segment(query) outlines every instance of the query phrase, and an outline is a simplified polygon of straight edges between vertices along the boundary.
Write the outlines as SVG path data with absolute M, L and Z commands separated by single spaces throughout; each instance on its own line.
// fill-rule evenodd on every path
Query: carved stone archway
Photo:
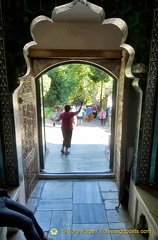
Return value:
M 24 54 L 27 64 L 27 71 L 26 75 L 22 77 L 20 85 L 14 94 L 14 103 L 16 107 L 15 112 L 16 117 L 15 121 L 20 131 L 17 130 L 17 143 L 18 157 L 22 158 L 26 191 L 27 197 L 32 189 L 38 177 L 39 169 L 39 153 L 37 116 L 36 99 L 35 78 L 47 69 L 56 64 L 61 64 L 65 61 L 76 61 L 81 59 L 102 66 L 112 73 L 118 78 L 117 99 L 116 114 L 118 119 L 115 128 L 115 146 L 114 152 L 115 164 L 114 171 L 118 183 L 120 180 L 120 172 L 122 155 L 122 139 L 123 135 L 122 124 L 123 108 L 124 84 L 126 77 L 130 78 L 133 82 L 134 88 L 139 90 L 138 81 L 131 73 L 131 67 L 134 56 L 134 50 L 129 46 L 125 42 L 127 35 L 127 25 L 123 20 L 114 18 L 104 20 L 104 13 L 103 9 L 85 0 L 74 0 L 73 2 L 54 9 L 52 15 L 52 19 L 48 18 L 44 16 L 40 16 L 34 19 L 31 25 L 31 33 L 34 41 L 25 45 L 24 50 Z M 138 126 L 139 124 L 140 112 L 138 113 Z M 135 143 L 135 150 L 137 150 L 137 140 Z M 62 14 L 68 12 L 65 16 Z M 66 16 L 69 17 L 66 21 Z

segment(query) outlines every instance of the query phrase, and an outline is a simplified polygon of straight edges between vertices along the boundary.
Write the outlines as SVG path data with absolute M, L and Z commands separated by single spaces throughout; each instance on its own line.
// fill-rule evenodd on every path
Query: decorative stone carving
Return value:
M 20 131 L 17 132 L 17 140 L 18 158 L 22 158 L 23 170 L 25 184 L 25 188 L 26 198 L 29 196 L 33 188 L 38 176 L 39 162 L 38 156 L 37 141 L 37 129 L 36 114 L 35 87 L 35 83 L 34 79 L 31 74 L 26 74 L 22 79 L 22 81 L 18 89 L 17 88 L 14 94 L 14 104 L 18 105 L 18 107 L 14 110 L 16 117 L 16 119 L 15 119 L 17 127 Z M 19 141 L 20 138 L 20 143 Z
M 1 117 L 3 133 L 2 137 L 3 139 L 3 143 L 4 149 L 3 147 L 4 157 L 5 161 L 3 162 L 4 168 L 4 177 L 5 177 L 4 181 L 7 186 L 14 186 L 18 184 L 17 173 L 17 168 L 18 168 L 16 160 L 16 154 L 14 151 L 13 131 L 13 127 L 11 110 L 11 106 L 12 102 L 11 99 L 11 95 L 9 95 L 7 77 L 7 73 L 5 59 L 4 45 L 3 30 L 1 14 L 1 9 L 0 12 L 0 62 L 0 91 Z
M 138 183 L 141 185 L 147 185 L 149 180 L 150 165 L 151 157 L 151 149 L 153 133 L 154 121 L 153 122 L 154 117 L 154 113 L 156 108 L 155 105 L 156 104 L 155 100 L 157 97 L 156 88 L 157 84 L 158 70 L 158 33 L 157 29 L 158 17 L 158 11 L 156 8 L 154 16 L 153 33 L 151 44 L 151 51 L 149 69 L 147 85 L 146 94 L 146 103 L 145 108 L 144 123 L 143 127 L 142 146 L 140 160 L 139 166 L 140 170 L 139 169 L 140 172 L 138 176 Z

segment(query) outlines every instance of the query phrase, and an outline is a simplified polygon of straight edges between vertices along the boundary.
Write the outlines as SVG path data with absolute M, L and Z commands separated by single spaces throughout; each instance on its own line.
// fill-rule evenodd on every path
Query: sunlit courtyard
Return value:
M 87 122 L 83 119 L 83 124 L 77 124 L 73 131 L 72 140 L 72 144 L 70 150 L 70 154 L 67 156 L 61 153 L 62 137 L 61 126 L 60 122 L 53 126 L 53 121 L 49 119 L 46 119 L 45 130 L 46 128 L 46 136 L 47 156 L 46 156 L 44 172 L 49 173 L 64 173 L 83 172 L 81 173 L 88 172 L 109 172 L 109 163 L 110 153 L 109 149 L 110 133 L 110 129 L 107 123 L 105 127 L 101 129 L 100 120 L 92 120 L 91 122 Z

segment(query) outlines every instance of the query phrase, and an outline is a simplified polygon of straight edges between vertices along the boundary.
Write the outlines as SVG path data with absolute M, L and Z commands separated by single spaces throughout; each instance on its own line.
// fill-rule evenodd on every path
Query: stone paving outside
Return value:
M 73 130 L 72 140 L 72 144 L 70 150 L 70 155 L 66 156 L 60 152 L 62 143 L 61 123 L 56 123 L 55 127 L 53 127 L 53 121 L 47 118 L 45 124 L 46 128 L 46 140 L 47 144 L 48 154 L 45 161 L 45 165 L 44 172 L 47 173 L 69 173 L 80 172 L 84 173 L 89 172 L 109 172 L 109 148 L 110 128 L 106 122 L 106 127 L 101 129 L 100 120 L 92 120 L 91 122 L 87 122 L 83 119 L 83 124 L 78 124 Z

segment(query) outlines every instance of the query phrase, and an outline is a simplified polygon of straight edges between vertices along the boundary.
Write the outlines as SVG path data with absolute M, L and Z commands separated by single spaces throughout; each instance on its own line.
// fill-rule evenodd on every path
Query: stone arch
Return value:
M 136 90 L 140 95 L 140 91 L 138 85 L 138 80 L 131 74 L 131 67 L 134 56 L 134 49 L 125 43 L 128 31 L 126 23 L 123 20 L 114 18 L 104 19 L 104 11 L 99 7 L 85 0 L 75 0 L 69 4 L 56 8 L 55 8 L 52 14 L 52 19 L 48 18 L 44 16 L 40 16 L 34 19 L 31 25 L 31 34 L 34 40 L 24 46 L 24 55 L 27 65 L 27 73 L 20 80 L 20 85 L 16 90 L 14 94 L 15 118 L 17 142 L 17 146 L 18 158 L 22 159 L 24 176 L 25 180 L 26 194 L 28 195 L 37 179 L 40 168 L 39 161 L 39 154 L 38 133 L 36 99 L 35 78 L 41 74 L 45 70 L 54 65 L 60 64 L 66 61 L 87 61 L 102 67 L 113 73 L 118 80 L 117 96 L 118 98 L 116 113 L 119 124 L 116 127 L 116 142 L 114 154 L 115 162 L 114 170 L 117 181 L 120 179 L 120 167 L 122 142 L 122 122 L 123 100 L 125 78 L 127 77 L 131 79 Z M 59 17 L 55 23 L 55 17 L 69 10 L 69 17 L 72 16 L 68 21 L 61 22 Z M 84 7 L 86 8 L 85 16 L 86 18 L 87 10 L 90 17 L 87 22 L 83 22 L 80 16 Z M 67 40 L 58 35 L 62 26 L 64 26 L 65 32 L 64 33 Z M 97 39 L 92 38 L 90 42 L 88 37 L 93 37 L 95 29 L 97 32 Z M 70 37 L 74 38 L 73 44 L 69 44 Z M 73 10 L 78 13 L 77 16 L 73 14 Z M 72 26 L 72 20 L 75 16 L 75 21 Z M 69 30 L 77 31 L 76 35 Z M 112 65 L 116 72 L 111 71 Z M 50 33 L 49 35 L 46 35 L 46 31 Z M 137 142 L 135 143 L 135 150 L 137 146 Z M 89 14 L 90 9 L 92 14 Z M 117 41 L 110 41 L 114 39 Z M 59 42 L 57 37 L 59 37 Z
M 116 111 L 117 91 L 117 87 L 119 71 L 119 67 L 117 67 L 121 64 L 118 61 L 114 63 L 114 62 L 102 60 L 103 61 L 97 60 L 63 60 L 55 59 L 53 60 L 47 59 L 48 63 L 46 63 L 46 61 L 39 62 L 35 64 L 36 70 L 34 69 L 36 73 L 37 74 L 35 79 L 37 79 L 41 76 L 46 72 L 52 69 L 62 65 L 71 64 L 75 64 L 73 63 L 79 64 L 83 64 L 90 65 L 96 67 L 105 72 L 110 76 L 112 77 L 115 83 L 114 85 L 113 92 L 114 90 L 113 97 L 114 102 L 113 105 L 113 118 L 114 120 L 116 115 Z M 113 128 L 111 136 L 112 140 L 111 155 L 110 164 L 111 168 L 109 169 L 113 169 L 114 150 L 113 146 L 115 146 L 114 142 L 116 142 L 115 137 L 116 139 L 115 132 L 115 121 L 113 121 Z M 43 157 L 43 153 L 41 153 L 42 159 Z M 119 123 L 117 127 L 119 128 L 120 123 Z M 44 63 L 43 65 L 42 67 L 42 63 Z M 42 144 L 43 143 L 39 144 L 42 145 Z
M 95 67 L 99 68 L 104 71 L 113 78 L 116 79 L 118 79 L 119 69 L 117 65 L 120 64 L 118 61 L 115 63 L 111 61 L 99 60 L 85 60 L 83 59 L 77 60 L 63 59 L 65 60 L 53 59 L 48 59 L 46 60 L 42 61 L 42 62 L 39 60 L 35 63 L 33 69 L 34 67 L 35 78 L 36 78 L 53 68 L 57 67 L 61 65 L 76 63 L 80 64 L 81 63 L 94 66 Z

